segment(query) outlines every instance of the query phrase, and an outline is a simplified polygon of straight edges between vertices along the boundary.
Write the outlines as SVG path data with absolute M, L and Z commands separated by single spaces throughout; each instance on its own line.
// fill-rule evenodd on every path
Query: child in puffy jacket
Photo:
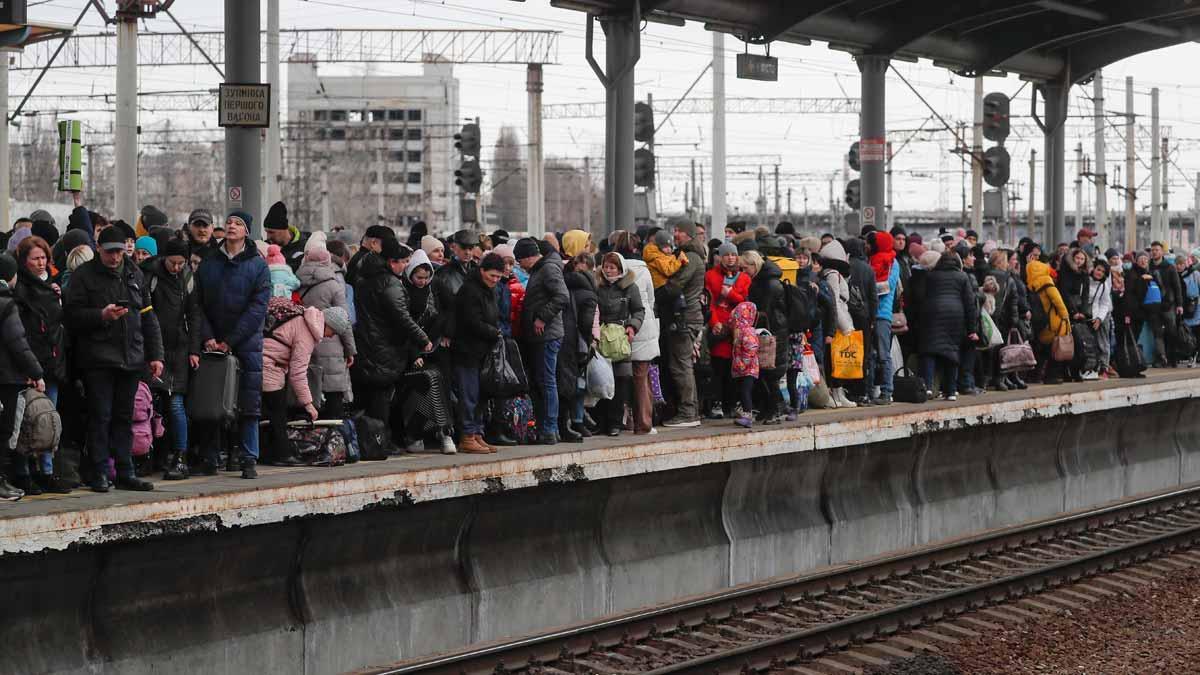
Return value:
M 296 466 L 301 463 L 286 435 L 287 415 L 287 389 L 289 385 L 309 418 L 315 421 L 319 416 L 308 381 L 309 365 L 317 346 L 327 334 L 324 313 L 313 307 L 301 309 L 288 299 L 272 297 L 268 309 L 268 324 L 272 323 L 270 317 L 283 317 L 266 333 L 263 344 L 263 364 L 262 409 L 269 423 L 271 446 L 271 465 Z
M 268 246 L 266 258 L 270 274 L 272 297 L 291 299 L 293 292 L 300 288 L 301 282 L 287 263 L 279 246 L 273 244 Z
M 351 390 L 350 368 L 357 353 L 352 324 L 346 310 L 340 307 L 330 307 L 323 310 L 325 322 L 324 329 L 324 337 L 316 348 L 313 359 L 322 369 L 322 391 L 324 402 L 320 409 L 321 419 L 332 420 L 345 418 L 345 403 Z

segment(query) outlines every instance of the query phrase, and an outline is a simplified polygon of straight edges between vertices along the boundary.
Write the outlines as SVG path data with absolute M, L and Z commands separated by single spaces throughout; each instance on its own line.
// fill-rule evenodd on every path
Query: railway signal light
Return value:
M 861 172 L 861 162 L 859 149 L 861 144 L 857 141 L 852 144 L 848 153 L 848 163 L 851 169 L 857 172 Z
M 635 186 L 649 188 L 654 188 L 655 184 L 655 158 L 652 152 L 644 148 L 635 150 L 634 161 L 634 176 Z
M 483 175 L 477 160 L 468 160 L 463 162 L 459 169 L 455 171 L 456 180 L 456 184 L 462 188 L 465 193 L 478 193 L 481 187 Z
M 859 210 L 861 207 L 861 183 L 859 179 L 854 179 L 847 184 L 845 190 L 845 202 L 852 210 Z
M 1010 173 L 1010 154 L 1001 146 L 996 146 L 988 149 L 984 154 L 983 163 L 983 177 L 986 183 L 993 187 L 1001 187 L 1009 181 Z
M 636 102 L 634 108 L 634 137 L 636 142 L 643 143 L 653 143 L 655 130 L 653 110 L 648 103 L 640 102 Z
M 983 136 L 989 140 L 1002 144 L 1010 132 L 1010 100 L 1004 93 L 991 93 L 984 97 L 983 104 Z
M 464 156 L 479 157 L 481 146 L 481 137 L 479 124 L 469 123 L 464 125 L 459 133 L 454 135 L 455 146 Z

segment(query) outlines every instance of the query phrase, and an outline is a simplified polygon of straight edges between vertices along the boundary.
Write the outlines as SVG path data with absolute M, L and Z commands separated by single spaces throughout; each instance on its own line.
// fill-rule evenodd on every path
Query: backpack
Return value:
M 165 428 L 162 417 L 154 407 L 153 396 L 149 387 L 144 381 L 139 381 L 134 400 L 132 432 L 132 455 L 137 456 L 143 456 L 148 454 L 155 440 L 165 435 Z
M 305 308 L 301 305 L 296 304 L 287 298 L 273 297 L 269 300 L 266 319 L 264 325 L 264 337 L 274 338 L 274 332 L 285 323 L 304 314 Z
M 867 305 L 861 289 L 858 284 L 851 282 L 847 279 L 849 288 L 849 297 L 847 305 L 849 312 L 852 317 L 865 320 L 869 318 L 868 316 Z
M 817 323 L 818 309 L 817 291 L 806 283 L 794 283 L 784 280 L 784 289 L 785 310 L 787 317 L 787 326 L 789 333 L 800 333 L 811 329 Z
M 499 406 L 500 425 L 507 435 L 521 445 L 535 444 L 537 440 L 537 434 L 536 423 L 531 399 L 527 396 L 522 395 L 505 399 Z
M 1042 304 L 1040 291 L 1035 291 L 1029 299 L 1029 306 L 1031 317 L 1031 325 L 1036 333 L 1043 328 L 1049 325 L 1049 318 Z
M 52 401 L 47 395 L 30 387 L 22 392 L 22 398 L 18 400 L 18 434 L 16 447 L 22 454 L 38 452 L 50 452 L 57 449 L 61 439 L 62 431 L 61 418 Z

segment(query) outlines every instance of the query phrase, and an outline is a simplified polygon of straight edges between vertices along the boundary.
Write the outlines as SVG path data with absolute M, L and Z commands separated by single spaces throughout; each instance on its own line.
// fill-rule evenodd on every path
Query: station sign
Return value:
M 778 81 L 778 59 L 774 57 L 747 53 L 738 53 L 736 62 L 738 79 L 745 79 L 763 81 Z
M 219 127 L 241 127 L 264 128 L 270 127 L 271 91 L 271 84 L 255 84 L 221 83 L 219 86 L 218 119 Z

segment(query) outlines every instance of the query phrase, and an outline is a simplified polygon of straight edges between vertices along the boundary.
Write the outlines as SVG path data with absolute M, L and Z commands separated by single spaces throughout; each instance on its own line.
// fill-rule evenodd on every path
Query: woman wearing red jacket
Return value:
M 716 265 L 707 271 L 705 278 L 705 288 L 711 299 L 709 324 L 706 333 L 712 361 L 715 405 L 709 416 L 714 419 L 723 419 L 725 410 L 733 411 L 735 393 L 731 377 L 732 351 L 732 335 L 731 314 L 734 307 L 747 300 L 752 278 L 739 270 L 739 260 L 737 247 L 730 243 L 725 243 L 718 248 Z

